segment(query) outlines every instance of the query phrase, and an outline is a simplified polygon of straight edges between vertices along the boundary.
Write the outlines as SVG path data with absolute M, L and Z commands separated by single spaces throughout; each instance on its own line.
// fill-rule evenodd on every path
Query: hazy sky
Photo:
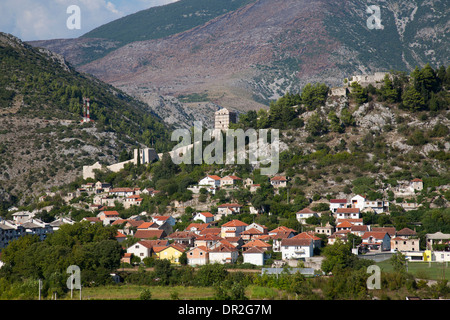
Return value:
M 11 34 L 25 41 L 36 40 L 43 40 L 63 38 L 71 38 L 78 37 L 103 24 L 132 13 L 155 6 L 162 5 L 178 1 L 179 0 L 0 0 L 0 31 Z M 70 10 L 68 14 L 68 8 L 74 5 L 79 8 L 79 15 L 75 16 L 77 12 Z M 77 27 L 76 22 L 79 22 L 79 29 L 73 27 Z M 68 28 L 68 22 L 72 28 Z

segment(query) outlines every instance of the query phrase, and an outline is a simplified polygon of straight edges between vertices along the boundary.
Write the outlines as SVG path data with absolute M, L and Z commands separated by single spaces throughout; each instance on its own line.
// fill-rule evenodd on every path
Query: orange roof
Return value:
M 358 213 L 360 212 L 359 208 L 337 208 L 337 213 Z
M 219 176 L 215 175 L 209 175 L 206 177 L 212 178 L 214 180 L 221 180 L 221 178 Z
M 296 231 L 290 228 L 284 226 L 280 226 L 275 229 L 269 232 L 269 234 L 272 233 L 287 232 L 291 232 L 296 233 Z
M 208 212 L 201 212 L 198 214 L 200 214 L 206 217 L 214 217 L 214 215 L 212 213 Z
M 144 222 L 140 224 L 137 228 L 137 229 L 141 229 L 158 228 L 159 226 L 159 225 L 153 222 Z
M 239 220 L 235 220 L 237 219 L 233 220 L 232 220 L 222 225 L 222 226 L 227 227 L 232 227 L 243 226 L 247 226 L 249 225 Z
M 307 232 L 303 232 L 291 238 L 292 239 L 309 239 L 316 240 L 320 240 L 322 239 L 318 237 L 313 233 Z
M 315 212 L 308 208 L 305 208 L 301 210 L 296 213 L 315 213 Z
M 243 247 L 250 248 L 248 247 L 253 247 L 268 248 L 272 246 L 268 244 L 263 241 L 262 241 L 258 239 L 253 239 L 255 240 L 252 240 L 242 246 Z
M 120 214 L 116 211 L 101 211 L 103 212 L 105 216 L 117 216 Z
M 416 178 L 410 181 L 414 182 L 423 182 L 423 180 L 418 178 Z
M 143 239 L 147 239 L 155 237 L 158 239 L 162 238 L 164 234 L 164 230 L 146 230 L 140 229 L 142 230 L 137 230 L 134 236 L 136 238 Z
M 285 176 L 276 176 L 272 178 L 271 177 L 271 181 L 285 181 L 287 180 Z
M 126 238 L 126 236 L 122 233 L 118 231 L 117 230 L 116 238 Z
M 376 239 L 383 239 L 387 232 L 377 232 L 372 231 L 368 232 L 365 232 L 363 236 L 362 235 L 362 239 L 366 239 L 370 237 L 372 237 Z
M 350 228 L 354 225 L 350 223 L 351 222 L 345 221 L 341 223 L 336 226 L 336 228 Z

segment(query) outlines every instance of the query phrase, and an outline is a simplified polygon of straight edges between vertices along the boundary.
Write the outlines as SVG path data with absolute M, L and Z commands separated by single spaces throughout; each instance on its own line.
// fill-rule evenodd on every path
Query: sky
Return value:
M 179 0 L 0 0 L 0 31 L 14 35 L 24 41 L 57 39 L 66 38 L 76 38 L 88 32 L 97 27 L 114 20 L 141 10 L 178 1 Z

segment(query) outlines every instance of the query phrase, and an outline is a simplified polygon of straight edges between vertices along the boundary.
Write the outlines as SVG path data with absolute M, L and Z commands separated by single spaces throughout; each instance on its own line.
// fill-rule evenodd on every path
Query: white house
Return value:
M 294 259 L 302 259 L 313 256 L 313 241 L 310 239 L 305 239 L 291 238 L 289 239 L 283 239 L 281 242 L 281 251 L 283 260 Z
M 142 260 L 143 259 L 151 256 L 151 254 L 153 246 L 151 242 L 147 240 L 141 240 L 131 246 L 127 249 L 127 253 L 130 253 L 137 257 L 138 257 Z
M 346 208 L 347 206 L 347 199 L 330 199 L 330 210 L 332 213 L 336 213 L 336 210 L 339 208 Z
M 209 262 L 212 263 L 218 263 L 222 264 L 229 263 L 235 263 L 238 257 L 238 249 L 235 248 L 230 246 L 221 245 L 209 250 Z
M 363 210 L 365 207 L 366 198 L 360 195 L 355 195 L 357 196 L 352 197 L 350 201 L 351 207 L 353 208 L 357 208 L 361 210 Z
M 237 214 L 239 213 L 242 206 L 238 204 L 234 203 L 229 203 L 225 204 L 222 204 L 218 206 L 217 205 L 218 213 L 218 214 L 222 215 Z
M 341 220 L 342 219 L 359 219 L 360 217 L 360 209 L 358 208 L 338 208 L 336 211 L 336 217 L 337 221 Z
M 310 209 L 308 208 L 304 208 L 296 213 L 296 217 L 299 222 L 303 224 L 305 224 L 307 219 L 313 217 L 318 217 L 318 214 Z
M 270 181 L 271 185 L 275 188 L 286 187 L 287 185 L 287 178 L 284 176 L 275 176 L 270 179 Z
M 200 220 L 204 222 L 205 223 L 209 223 L 214 221 L 214 216 L 212 213 L 208 212 L 197 212 L 193 218 L 194 222 L 196 220 Z
M 220 187 L 221 182 L 221 178 L 219 176 L 215 175 L 207 175 L 207 176 L 199 181 L 198 185 L 201 186 Z
M 370 250 L 386 251 L 390 251 L 391 249 L 391 238 L 387 232 L 378 232 L 368 231 L 370 232 L 365 232 L 361 238 L 362 238 L 362 243 L 361 245 L 365 246 Z
M 256 247 L 253 247 L 243 252 L 243 261 L 244 263 L 248 263 L 259 266 L 263 266 L 267 257 L 264 249 Z

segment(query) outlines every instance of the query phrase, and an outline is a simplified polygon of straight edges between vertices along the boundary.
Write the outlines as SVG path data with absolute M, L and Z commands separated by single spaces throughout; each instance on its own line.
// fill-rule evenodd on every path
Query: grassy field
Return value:
M 428 262 L 408 262 L 408 272 L 414 275 L 416 278 L 430 280 L 441 280 L 443 277 L 443 271 L 445 266 L 445 278 L 450 281 L 450 269 L 448 265 L 443 265 L 443 263 L 432 262 L 430 266 Z M 376 264 L 381 267 L 381 270 L 385 272 L 389 272 L 393 271 L 392 265 L 390 264 L 389 260 L 387 260 Z
M 82 293 L 83 299 L 90 300 L 135 300 L 140 298 L 140 294 L 145 288 L 150 290 L 152 299 L 169 300 L 176 296 L 180 299 L 184 300 L 209 299 L 214 296 L 214 292 L 213 288 L 207 287 L 193 287 L 175 286 L 171 287 L 161 286 L 149 286 L 127 285 L 113 285 L 109 286 L 105 286 L 89 288 L 85 288 Z
M 170 300 L 176 297 L 181 300 L 202 300 L 213 299 L 214 295 L 214 289 L 211 287 L 193 287 L 175 286 L 171 287 L 127 285 L 114 285 L 110 286 L 106 286 L 89 288 L 84 288 L 82 294 L 82 300 L 133 300 L 140 299 L 141 292 L 145 289 L 149 289 L 151 293 L 151 298 L 158 300 Z M 252 299 L 289 299 L 291 298 L 281 291 L 276 289 L 250 285 L 246 291 L 246 296 Z M 78 295 L 76 297 L 78 300 Z

